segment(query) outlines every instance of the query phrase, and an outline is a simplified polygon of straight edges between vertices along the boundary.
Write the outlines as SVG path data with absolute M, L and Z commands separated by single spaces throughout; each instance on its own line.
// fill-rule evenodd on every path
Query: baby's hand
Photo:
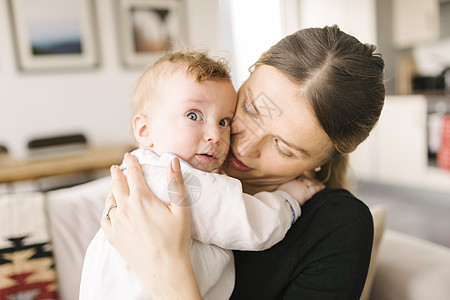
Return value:
M 315 194 L 326 187 L 322 184 L 307 178 L 301 177 L 302 178 L 292 180 L 286 183 L 280 185 L 277 189 L 284 191 L 290 194 L 299 204 L 301 206 Z

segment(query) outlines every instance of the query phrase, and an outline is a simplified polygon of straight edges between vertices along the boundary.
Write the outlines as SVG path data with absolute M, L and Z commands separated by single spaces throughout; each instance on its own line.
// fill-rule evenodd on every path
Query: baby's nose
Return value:
M 222 131 L 220 127 L 218 126 L 212 126 L 210 127 L 209 127 L 205 134 L 205 138 L 204 136 L 205 141 L 215 143 L 219 143 L 221 139 L 221 135 Z

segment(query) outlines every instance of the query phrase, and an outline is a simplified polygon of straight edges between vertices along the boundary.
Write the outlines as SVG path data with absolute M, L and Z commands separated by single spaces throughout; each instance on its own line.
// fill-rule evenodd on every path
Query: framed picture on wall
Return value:
M 13 35 L 15 39 L 17 57 L 19 68 L 26 71 L 83 68 L 92 68 L 98 64 L 98 56 L 95 38 L 94 13 L 92 0 L 9 0 L 13 29 Z
M 118 0 L 118 20 L 119 38 L 123 64 L 128 67 L 144 67 L 149 65 L 165 53 L 179 48 L 186 42 L 185 38 L 186 36 L 183 32 L 183 23 L 182 0 Z

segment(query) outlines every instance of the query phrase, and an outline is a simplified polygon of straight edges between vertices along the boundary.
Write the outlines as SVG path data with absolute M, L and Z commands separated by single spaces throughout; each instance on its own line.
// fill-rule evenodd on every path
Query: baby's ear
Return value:
M 135 138 L 139 144 L 139 145 L 144 147 L 149 148 L 153 146 L 153 144 L 150 125 L 147 117 L 143 115 L 135 115 L 133 118 L 133 126 L 134 134 Z

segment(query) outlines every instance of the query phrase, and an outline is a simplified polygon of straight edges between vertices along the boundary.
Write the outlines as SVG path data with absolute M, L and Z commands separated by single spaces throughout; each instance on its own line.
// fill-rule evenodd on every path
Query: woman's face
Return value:
M 293 83 L 282 73 L 273 67 L 262 65 L 257 68 L 246 82 L 240 88 L 238 94 L 238 103 L 231 127 L 231 144 L 226 170 L 228 174 L 241 180 L 247 192 L 254 192 L 262 190 L 273 190 L 280 184 L 296 178 L 304 172 L 316 168 L 325 162 L 332 150 L 332 142 L 320 126 L 311 107 L 302 94 L 302 88 Z

